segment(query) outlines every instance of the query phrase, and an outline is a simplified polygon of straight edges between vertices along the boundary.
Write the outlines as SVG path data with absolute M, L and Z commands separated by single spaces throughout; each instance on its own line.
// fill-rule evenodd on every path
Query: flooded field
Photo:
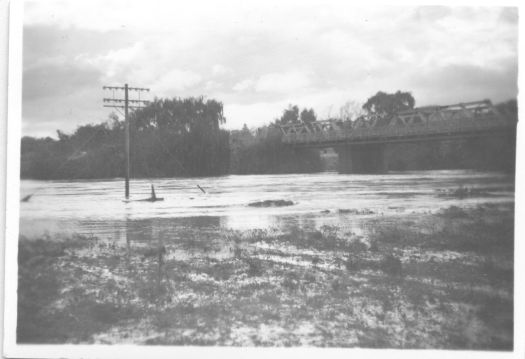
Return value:
M 513 267 L 514 180 L 501 174 L 460 171 L 437 171 L 370 176 L 326 174 L 155 180 L 157 195 L 166 198 L 162 203 L 122 202 L 122 182 L 22 182 L 22 196 L 35 193 L 30 202 L 21 203 L 19 262 L 19 292 L 18 341 L 24 343 L 77 343 L 257 346 L 323 346 L 346 347 L 475 349 L 511 350 L 513 345 Z M 294 204 L 281 207 L 252 207 L 248 204 L 268 200 L 287 200 Z M 148 197 L 149 181 L 139 180 L 131 186 L 139 190 L 136 199 Z M 206 189 L 206 195 L 196 188 L 197 183 Z

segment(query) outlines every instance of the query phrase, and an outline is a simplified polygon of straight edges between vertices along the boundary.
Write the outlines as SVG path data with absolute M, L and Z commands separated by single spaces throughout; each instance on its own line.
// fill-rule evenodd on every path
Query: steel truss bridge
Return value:
M 283 143 L 297 147 L 328 147 L 344 145 L 375 144 L 399 142 L 405 142 L 488 136 L 503 132 L 506 133 L 515 131 L 517 120 L 515 115 L 500 112 L 489 100 L 480 101 L 444 106 L 428 106 L 400 112 L 389 118 L 374 115 L 362 116 L 353 121 L 327 120 L 308 123 L 294 123 L 280 126 Z

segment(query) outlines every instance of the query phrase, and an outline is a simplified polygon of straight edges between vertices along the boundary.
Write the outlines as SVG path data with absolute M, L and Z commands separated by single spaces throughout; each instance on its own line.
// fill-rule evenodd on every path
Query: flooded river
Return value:
M 125 203 L 123 192 L 123 179 L 88 181 L 41 181 L 21 180 L 21 198 L 32 193 L 31 201 L 20 203 L 20 234 L 30 237 L 46 234 L 52 235 L 76 233 L 101 237 L 121 237 L 124 231 L 138 232 L 146 237 L 153 236 L 158 232 L 170 232 L 180 226 L 208 229 L 217 228 L 239 230 L 290 226 L 317 227 L 324 225 L 342 225 L 359 232 L 358 220 L 369 216 L 432 212 L 448 206 L 474 206 L 481 203 L 503 203 L 514 202 L 514 179 L 502 173 L 456 170 L 452 171 L 421 171 L 393 173 L 382 175 L 344 175 L 333 173 L 278 175 L 259 175 L 198 178 L 135 179 L 131 181 L 131 201 Z M 254 202 L 280 199 L 293 201 L 293 206 L 264 208 L 248 206 Z M 453 191 L 461 187 L 478 189 L 482 194 L 465 198 L 442 195 L 443 191 Z M 150 184 L 154 184 L 157 196 L 165 199 L 155 203 L 136 201 L 150 196 Z M 203 187 L 207 193 L 202 192 L 196 185 Z

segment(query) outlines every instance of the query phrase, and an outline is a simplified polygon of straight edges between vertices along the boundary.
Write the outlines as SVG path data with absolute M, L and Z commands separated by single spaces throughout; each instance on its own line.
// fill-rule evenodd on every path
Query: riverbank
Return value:
M 318 346 L 387 348 L 422 348 L 511 350 L 513 334 L 513 206 L 509 204 L 493 205 L 487 204 L 468 209 L 452 207 L 433 213 L 390 216 L 372 216 L 364 222 L 364 233 L 356 234 L 335 226 L 323 226 L 314 230 L 306 230 L 298 226 L 284 230 L 277 228 L 241 231 L 221 230 L 209 232 L 188 228 L 172 241 L 122 243 L 90 237 L 19 239 L 19 302 L 18 341 L 24 343 L 124 343 L 169 345 Z

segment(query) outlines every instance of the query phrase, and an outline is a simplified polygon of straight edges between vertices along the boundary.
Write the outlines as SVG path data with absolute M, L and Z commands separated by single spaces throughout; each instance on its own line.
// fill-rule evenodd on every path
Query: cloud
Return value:
M 233 73 L 233 70 L 230 68 L 220 64 L 216 64 L 212 66 L 212 74 L 215 76 L 219 76 L 228 75 Z
M 282 112 L 283 108 L 285 108 L 287 104 L 286 102 L 279 101 L 277 102 L 264 102 L 248 104 L 224 104 L 224 112 L 226 119 L 227 117 L 226 127 L 231 129 L 240 128 L 245 124 L 250 128 L 261 126 L 266 124 L 276 118 L 279 117 Z
M 499 19 L 504 22 L 506 22 L 512 25 L 516 25 L 518 22 L 518 8 L 516 7 L 505 7 L 501 9 L 501 10 Z
M 414 19 L 418 21 L 425 22 L 434 22 L 444 18 L 452 14 L 452 10 L 450 7 L 440 6 L 426 6 L 420 7 L 415 9 L 414 14 Z
M 221 88 L 222 87 L 221 84 L 215 81 L 207 81 L 204 87 L 206 91 L 213 91 Z
M 277 92 L 284 93 L 296 91 L 305 91 L 312 83 L 309 75 L 303 72 L 297 71 L 289 71 L 291 72 L 265 74 L 258 79 L 255 85 L 255 90 L 259 92 Z
M 253 88 L 255 84 L 255 80 L 251 78 L 247 78 L 249 79 L 245 79 L 237 83 L 233 86 L 233 90 L 239 92 L 245 91 L 248 90 L 253 89 Z
M 102 55 L 116 48 L 125 47 L 132 41 L 134 41 L 134 35 L 122 30 L 103 31 L 99 30 L 87 30 L 72 26 L 65 28 L 61 28 L 54 25 L 25 25 L 23 29 L 23 41 L 24 63 L 33 62 L 43 57 L 45 58 L 49 57 L 53 54 L 59 54 L 63 57 L 72 58 L 79 55 L 90 56 Z
M 94 0 L 87 2 L 50 0 L 45 2 L 27 1 L 24 18 L 24 122 L 61 123 L 65 127 L 107 116 L 108 111 L 101 107 L 102 85 L 129 85 L 152 88 L 152 96 L 166 97 L 207 95 L 224 103 L 228 126 L 248 122 L 249 127 L 271 121 L 290 103 L 313 108 L 322 116 L 333 113 L 347 100 L 364 101 L 378 91 L 411 90 L 418 104 L 457 102 L 479 98 L 504 99 L 517 95 L 517 8 L 499 7 L 352 7 L 349 2 L 280 2 L 276 0 L 250 2 L 249 6 L 239 0 L 211 1 L 199 0 L 183 3 L 170 3 L 157 0 L 149 2 L 126 0 Z M 24 132 L 37 127 L 24 126 Z M 57 110 L 66 107 L 72 111 Z
M 93 92 L 90 87 L 82 87 L 68 93 L 63 93 L 58 96 L 40 97 L 25 101 L 23 105 L 23 113 L 22 130 L 23 135 L 56 136 L 56 130 L 60 130 L 66 132 L 73 132 L 79 125 L 90 123 L 99 123 L 107 120 L 108 114 L 112 111 L 103 107 L 102 99 L 103 95 L 102 89 Z M 52 106 L 48 105 L 51 101 Z
M 186 71 L 177 69 L 173 69 L 168 72 L 160 77 L 151 87 L 154 87 L 156 92 L 169 96 L 169 94 L 187 89 L 193 87 L 202 82 L 202 77 L 198 74 L 191 71 Z
M 510 64 L 504 69 L 497 69 L 483 68 L 478 66 L 464 65 L 450 65 L 420 74 L 418 78 L 413 80 L 411 84 L 412 88 L 416 89 L 415 94 L 420 105 L 439 104 L 441 105 L 475 100 L 490 99 L 496 102 L 501 101 L 516 97 L 517 91 L 517 62 L 514 65 Z M 459 93 L 463 95 L 460 98 L 456 95 Z
M 92 67 L 81 67 L 76 64 L 60 63 L 52 64 L 30 68 L 24 71 L 23 82 L 23 101 L 30 101 L 34 99 L 47 98 L 66 94 L 80 90 L 87 87 L 98 87 L 98 80 L 102 75 L 99 70 Z

